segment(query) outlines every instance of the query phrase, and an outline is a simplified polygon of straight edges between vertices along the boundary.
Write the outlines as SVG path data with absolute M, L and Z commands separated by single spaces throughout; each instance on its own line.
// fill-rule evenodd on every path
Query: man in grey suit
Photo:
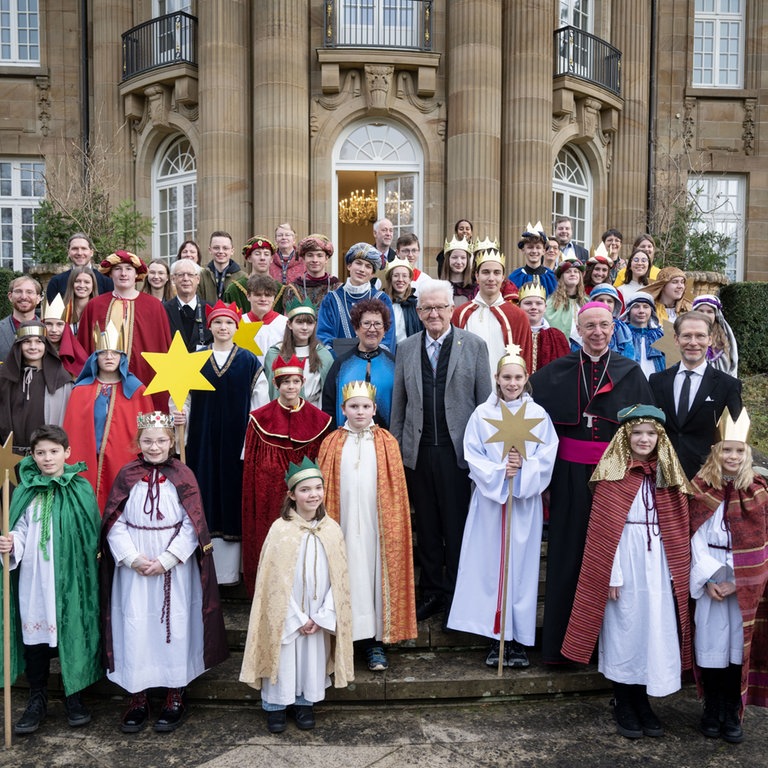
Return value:
M 450 607 L 454 591 L 462 538 L 471 492 L 468 468 L 463 452 L 463 440 L 466 424 L 474 409 L 490 395 L 488 351 L 485 342 L 474 334 L 450 325 L 453 308 L 453 291 L 450 282 L 433 280 L 424 284 L 419 292 L 417 308 L 425 330 L 411 336 L 397 347 L 390 430 L 400 443 L 410 498 L 414 506 L 418 562 L 420 566 L 420 599 L 417 605 L 417 618 L 421 620 Z

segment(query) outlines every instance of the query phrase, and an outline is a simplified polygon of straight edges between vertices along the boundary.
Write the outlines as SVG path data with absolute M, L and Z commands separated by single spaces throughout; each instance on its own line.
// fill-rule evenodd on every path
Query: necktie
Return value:
M 683 372 L 685 377 L 681 389 L 677 412 L 678 425 L 682 425 L 687 418 L 689 411 L 689 405 L 692 371 L 687 370 Z
M 433 374 L 436 374 L 437 367 L 440 350 L 440 343 L 436 341 L 433 341 L 429 356 L 430 362 L 432 368 Z

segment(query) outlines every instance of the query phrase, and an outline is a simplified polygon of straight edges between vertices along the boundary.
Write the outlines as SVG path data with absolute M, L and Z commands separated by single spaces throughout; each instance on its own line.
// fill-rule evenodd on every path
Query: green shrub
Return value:
M 5 268 L 0 268 L 0 318 L 5 317 L 11 313 L 12 309 L 8 296 L 10 281 L 22 274 Z
M 768 318 L 768 282 L 756 283 L 734 283 L 724 287 L 720 293 L 724 315 L 731 326 L 738 342 L 739 356 L 739 377 L 768 372 L 768 344 L 766 344 L 766 318 Z

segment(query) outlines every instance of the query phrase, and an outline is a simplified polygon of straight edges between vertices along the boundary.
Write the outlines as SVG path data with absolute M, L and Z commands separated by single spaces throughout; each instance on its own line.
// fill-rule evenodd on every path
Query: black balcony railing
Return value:
M 185 62 L 197 66 L 197 18 L 183 12 L 177 12 L 150 20 L 129 30 L 122 35 L 123 62 L 122 67 L 122 79 L 125 80 L 137 74 L 168 65 Z
M 324 44 L 326 48 L 351 47 L 410 49 L 432 51 L 432 0 L 325 0 L 325 33 Z
M 621 52 L 609 44 L 593 35 L 571 26 L 567 26 L 554 31 L 554 75 L 568 75 L 580 78 L 600 86 L 617 95 L 621 93 Z

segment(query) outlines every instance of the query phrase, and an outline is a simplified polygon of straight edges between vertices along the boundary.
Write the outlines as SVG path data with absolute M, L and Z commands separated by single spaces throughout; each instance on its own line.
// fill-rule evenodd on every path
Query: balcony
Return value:
M 198 63 L 197 42 L 197 18 L 183 12 L 177 12 L 153 19 L 131 29 L 122 35 L 122 78 L 123 82 L 137 75 L 171 65 L 187 64 L 196 67 Z
M 577 78 L 597 86 L 617 96 L 621 95 L 621 52 L 601 39 L 572 26 L 567 26 L 554 31 L 554 77 L 567 76 Z
M 432 0 L 325 0 L 325 25 L 324 48 L 381 48 L 420 51 L 432 51 Z

